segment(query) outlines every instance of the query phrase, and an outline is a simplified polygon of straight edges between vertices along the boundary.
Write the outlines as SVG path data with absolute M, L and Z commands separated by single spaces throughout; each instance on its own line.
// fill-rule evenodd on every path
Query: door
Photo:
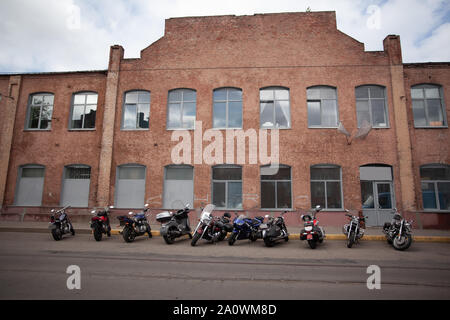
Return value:
M 366 226 L 383 226 L 385 222 L 390 222 L 392 218 L 392 210 L 395 204 L 395 199 L 393 190 L 392 175 L 392 168 L 388 166 L 366 166 L 360 168 L 361 197 L 363 214 L 368 217 L 366 220 Z
M 392 218 L 392 212 L 394 200 L 392 182 L 368 181 L 361 181 L 362 206 L 363 214 L 368 217 L 366 220 L 366 226 L 382 226 L 386 222 L 390 222 Z
M 167 166 L 165 170 L 164 191 L 163 204 L 164 209 L 182 209 L 186 204 L 190 204 L 191 209 L 193 205 L 193 191 L 194 187 L 193 176 L 193 168 L 186 166 Z

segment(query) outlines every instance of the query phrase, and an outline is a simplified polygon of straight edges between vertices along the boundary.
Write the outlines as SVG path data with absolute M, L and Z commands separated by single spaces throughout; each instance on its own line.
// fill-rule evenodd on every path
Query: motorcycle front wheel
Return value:
M 353 230 L 348 237 L 347 242 L 347 247 L 350 248 L 351 248 L 354 243 L 355 232 L 354 234 Z
M 176 230 L 176 227 L 172 226 L 166 231 L 168 232 L 164 234 L 163 237 L 167 245 L 168 244 L 173 244 L 176 237 L 172 236 L 172 230 Z
M 265 237 L 264 240 L 265 245 L 268 247 L 273 247 L 274 245 L 274 240 L 273 242 L 272 238 L 268 237 Z
M 201 234 L 197 232 L 193 235 L 191 243 L 191 246 L 195 246 L 198 240 L 200 239 L 201 235 Z
M 392 244 L 395 249 L 400 251 L 405 250 L 409 248 L 412 242 L 412 238 L 410 234 L 408 234 L 401 236 L 399 240 L 398 236 L 397 236 L 393 239 L 393 243 Z
M 55 241 L 58 241 L 62 239 L 62 234 L 60 229 L 58 228 L 54 229 L 52 229 L 52 235 Z

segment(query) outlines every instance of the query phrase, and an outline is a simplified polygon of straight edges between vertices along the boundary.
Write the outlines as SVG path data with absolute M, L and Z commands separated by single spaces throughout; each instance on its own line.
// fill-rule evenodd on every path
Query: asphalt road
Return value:
M 359 299 L 450 299 L 450 244 L 438 243 L 413 243 L 409 250 L 400 253 L 383 241 L 364 241 L 350 249 L 346 248 L 344 241 L 326 241 L 313 250 L 299 240 L 292 240 L 267 249 L 261 240 L 252 243 L 247 240 L 237 241 L 233 247 L 226 242 L 211 244 L 202 241 L 195 247 L 191 247 L 188 238 L 180 239 L 173 245 L 166 245 L 160 236 L 149 239 L 144 236 L 136 239 L 135 243 L 125 243 L 119 235 L 96 242 L 92 235 L 78 234 L 74 237 L 68 235 L 61 241 L 55 242 L 49 234 L 0 232 L 0 299 L 135 299 L 242 300 Z M 381 289 L 368 290 L 367 283 L 369 265 L 379 265 L 381 273 Z M 81 289 L 68 290 L 67 281 L 71 275 L 65 272 L 70 265 L 79 265 Z

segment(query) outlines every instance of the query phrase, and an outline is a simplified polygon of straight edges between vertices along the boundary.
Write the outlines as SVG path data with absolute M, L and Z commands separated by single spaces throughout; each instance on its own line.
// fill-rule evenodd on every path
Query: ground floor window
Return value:
M 146 167 L 141 165 L 133 164 L 125 165 L 118 166 L 117 173 L 116 187 L 115 206 L 119 208 L 143 208 L 145 203 L 145 185 Z
M 179 209 L 184 208 L 185 205 L 189 204 L 191 209 L 193 206 L 193 191 L 194 187 L 193 174 L 193 167 L 189 166 L 180 165 L 180 166 L 175 165 L 173 166 L 165 166 L 164 192 L 163 207 L 166 209 Z
M 269 209 L 292 208 L 291 176 L 291 167 L 279 165 L 275 170 L 273 167 L 267 166 L 261 167 L 261 208 L 265 209 Z
M 212 197 L 213 203 L 217 208 L 228 209 L 242 209 L 242 168 L 238 166 L 217 166 L 213 168 L 212 174 L 213 178 L 212 183 Z
M 317 165 L 311 167 L 310 171 L 311 177 L 311 203 L 312 207 L 319 205 L 325 209 L 343 209 L 341 169 L 339 166 L 331 165 Z
M 62 190 L 61 202 L 61 206 L 65 206 L 69 205 L 73 207 L 88 207 L 89 197 L 90 182 L 91 168 L 85 165 L 71 165 L 64 168 L 64 172 Z
M 22 206 L 41 206 L 42 202 L 45 168 L 44 166 L 36 165 L 26 165 L 19 168 L 17 185 L 15 199 L 15 205 Z
M 437 210 L 450 211 L 450 165 L 425 165 L 420 168 L 421 184 L 423 207 L 426 210 Z

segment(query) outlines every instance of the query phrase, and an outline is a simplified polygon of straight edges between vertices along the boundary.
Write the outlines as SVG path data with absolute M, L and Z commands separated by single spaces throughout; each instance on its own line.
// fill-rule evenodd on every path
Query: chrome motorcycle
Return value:
M 347 247 L 350 248 L 354 245 L 352 244 L 358 243 L 360 239 L 364 236 L 365 229 L 363 228 L 362 227 L 362 223 L 366 221 L 364 219 L 368 217 L 363 217 L 353 216 L 350 212 L 350 211 L 346 209 L 344 210 L 348 213 L 344 214 L 351 219 L 350 220 L 349 223 L 344 225 L 343 228 L 343 232 L 347 237 Z
M 391 223 L 386 222 L 383 227 L 383 232 L 385 235 L 388 243 L 392 245 L 396 250 L 405 250 L 409 248 L 412 243 L 412 237 L 411 232 L 413 220 L 408 221 L 402 217 L 402 216 L 395 207 L 392 214 L 394 214 Z

